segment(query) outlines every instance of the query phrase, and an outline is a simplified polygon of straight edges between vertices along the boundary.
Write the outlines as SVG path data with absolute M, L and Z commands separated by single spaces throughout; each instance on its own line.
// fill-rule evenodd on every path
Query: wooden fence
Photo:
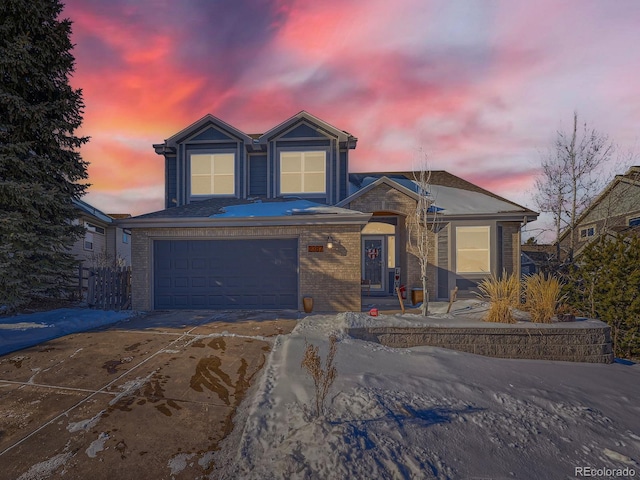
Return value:
M 105 268 L 99 268 L 91 269 L 81 266 L 79 270 L 79 288 L 82 296 L 86 301 L 89 307 L 107 310 L 120 310 L 130 308 L 131 302 L 131 267 Z

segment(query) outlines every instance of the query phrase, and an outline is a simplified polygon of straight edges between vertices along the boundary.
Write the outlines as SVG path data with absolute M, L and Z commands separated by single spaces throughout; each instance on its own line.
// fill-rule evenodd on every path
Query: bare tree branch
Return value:
M 407 227 L 409 243 L 408 251 L 417 257 L 420 265 L 420 272 L 423 290 L 423 301 L 421 310 L 422 316 L 427 316 L 428 312 L 429 294 L 427 280 L 428 276 L 429 256 L 434 247 L 437 221 L 437 213 L 434 207 L 435 201 L 431 193 L 431 171 L 428 164 L 427 155 L 420 149 L 419 163 L 414 170 L 413 175 L 418 199 L 414 213 L 412 218 L 407 218 Z
M 537 195 L 535 199 L 538 207 L 542 212 L 551 213 L 553 219 L 557 245 L 557 257 L 560 258 L 560 246 L 558 241 L 563 231 L 569 229 L 569 258 L 572 258 L 575 247 L 575 237 L 574 232 L 579 215 L 590 205 L 607 183 L 607 179 L 602 174 L 602 168 L 615 154 L 615 145 L 610 141 L 608 136 L 591 128 L 585 123 L 580 127 L 578 121 L 578 113 L 574 112 L 572 128 L 570 132 L 559 131 L 553 146 L 541 163 L 542 171 L 536 182 Z

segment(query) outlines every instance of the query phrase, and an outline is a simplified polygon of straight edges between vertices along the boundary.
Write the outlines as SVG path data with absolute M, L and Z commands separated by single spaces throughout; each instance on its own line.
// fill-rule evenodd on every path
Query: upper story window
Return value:
M 280 157 L 280 194 L 286 194 L 315 193 L 322 194 L 326 194 L 326 153 L 323 151 L 306 151 L 302 152 L 281 152 Z
M 640 217 L 633 217 L 628 219 L 628 226 L 634 227 L 635 226 L 640 226 Z
M 87 231 L 85 234 L 83 245 L 84 249 L 90 251 L 94 249 L 94 237 L 92 232 Z
M 466 227 L 456 227 L 456 273 L 490 273 L 490 226 L 468 226 Z
M 591 225 L 593 226 L 589 226 L 582 228 L 579 229 L 579 236 L 581 240 L 585 240 L 595 235 L 595 226 Z
M 85 222 L 85 227 L 87 231 L 104 235 L 105 234 L 105 230 L 104 228 L 87 222 L 86 224 Z
M 194 154 L 190 155 L 191 180 L 191 195 L 231 195 L 235 194 L 235 156 L 232 152 L 222 154 Z

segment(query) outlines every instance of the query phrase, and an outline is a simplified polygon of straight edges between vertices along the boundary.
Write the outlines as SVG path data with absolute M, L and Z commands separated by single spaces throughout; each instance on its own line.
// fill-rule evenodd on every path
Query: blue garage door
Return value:
M 298 309 L 298 239 L 262 239 L 255 240 L 154 240 L 154 309 Z

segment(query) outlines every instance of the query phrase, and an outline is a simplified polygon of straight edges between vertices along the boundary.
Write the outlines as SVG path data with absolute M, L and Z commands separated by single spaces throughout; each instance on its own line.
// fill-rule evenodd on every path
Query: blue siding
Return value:
M 165 201 L 165 208 L 169 208 L 178 205 L 171 200 L 177 199 L 177 180 L 176 157 L 165 157 L 165 166 L 166 170 L 165 175 L 166 188 L 165 191 L 166 196 Z
M 291 131 L 282 136 L 281 138 L 312 138 L 317 137 L 322 138 L 326 138 L 326 136 L 319 132 L 314 128 L 306 124 L 301 124 L 295 128 Z
M 249 156 L 249 190 L 248 195 L 253 196 L 253 195 L 266 196 L 267 194 L 267 155 L 261 155 L 259 156 Z
M 253 141 L 229 130 L 222 124 L 212 121 L 201 124 L 195 136 L 187 140 L 189 133 L 174 143 L 177 153 L 177 157 L 165 156 L 165 208 L 190 203 L 189 191 L 190 175 L 189 155 L 200 153 L 234 152 L 236 156 L 236 195 L 239 199 L 254 196 L 278 197 L 279 187 L 279 157 L 281 151 L 325 151 L 327 160 L 326 169 L 327 174 L 326 197 L 313 198 L 314 201 L 333 204 L 347 197 L 349 193 L 348 174 L 348 151 L 339 151 L 338 138 L 333 130 L 327 130 L 311 121 L 301 119 L 289 125 L 289 130 L 279 135 L 276 133 L 267 140 Z M 170 202 L 175 198 L 177 203 Z M 305 195 L 300 195 L 306 198 L 311 198 Z
M 236 149 L 238 145 L 238 142 L 226 142 L 224 143 L 217 143 L 195 144 L 186 144 L 187 152 L 187 156 L 194 151 L 199 150 L 208 150 L 208 151 Z
M 276 147 L 279 148 L 283 147 L 292 148 L 299 148 L 303 150 L 307 147 L 330 147 L 330 142 L 329 138 L 324 140 L 317 140 L 285 141 L 276 141 Z
M 209 128 L 190 140 L 191 141 L 227 141 L 234 139 L 213 127 L 209 127 Z
M 337 200 L 340 201 L 344 199 L 348 196 L 348 155 L 346 151 L 341 151 L 339 155 L 340 157 L 339 164 L 340 162 L 339 175 L 339 196 Z

